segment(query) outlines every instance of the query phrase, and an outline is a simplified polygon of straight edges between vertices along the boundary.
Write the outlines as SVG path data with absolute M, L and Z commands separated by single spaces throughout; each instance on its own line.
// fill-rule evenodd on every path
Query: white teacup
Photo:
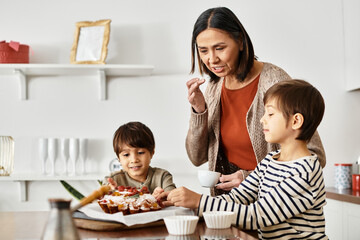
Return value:
M 213 171 L 205 170 L 198 170 L 198 179 L 201 185 L 201 186 L 210 188 L 215 186 L 219 181 L 219 176 L 220 178 L 221 173 Z

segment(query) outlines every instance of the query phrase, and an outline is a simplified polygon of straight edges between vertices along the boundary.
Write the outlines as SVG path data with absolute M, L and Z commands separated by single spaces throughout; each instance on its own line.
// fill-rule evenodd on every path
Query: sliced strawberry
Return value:
M 145 186 L 143 186 L 140 191 L 144 193 L 145 193 L 149 192 L 147 187 Z

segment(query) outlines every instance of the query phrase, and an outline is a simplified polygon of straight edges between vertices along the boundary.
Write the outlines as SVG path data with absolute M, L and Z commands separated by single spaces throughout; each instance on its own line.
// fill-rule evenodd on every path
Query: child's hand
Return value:
M 240 171 L 235 172 L 235 173 L 227 175 L 221 175 L 221 178 L 220 176 L 219 180 L 221 183 L 216 186 L 217 189 L 221 189 L 227 191 L 229 191 L 236 187 L 238 187 L 244 179 L 243 175 L 241 171 Z
M 162 193 L 165 191 L 160 187 L 156 187 L 153 192 L 152 195 L 153 196 L 156 198 Z
M 114 189 L 115 191 L 116 186 L 117 188 L 117 183 L 111 178 L 107 178 L 108 183 L 113 191 Z
M 173 206 L 174 204 L 169 201 L 167 201 L 167 197 L 170 192 L 170 191 L 166 192 L 163 192 L 159 194 L 156 198 L 158 203 L 159 203 L 161 207 Z M 155 190 L 154 191 L 155 193 Z
M 184 207 L 193 209 L 198 208 L 201 197 L 201 195 L 188 189 L 184 187 L 180 187 L 180 188 L 175 189 L 168 193 L 167 197 L 167 201 L 162 202 L 165 205 L 171 205 Z

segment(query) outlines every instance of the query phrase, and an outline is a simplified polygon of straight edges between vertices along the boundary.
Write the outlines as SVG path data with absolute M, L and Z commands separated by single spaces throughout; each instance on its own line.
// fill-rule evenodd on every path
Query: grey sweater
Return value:
M 141 187 L 146 186 L 150 192 L 150 193 L 154 193 L 153 192 L 156 187 L 160 187 L 166 191 L 170 191 L 176 188 L 175 184 L 173 183 L 173 179 L 171 173 L 170 173 L 166 170 L 159 168 L 149 166 L 147 178 L 144 182 L 139 182 L 133 179 L 123 170 L 117 171 L 118 172 L 113 172 L 110 176 L 106 176 L 103 184 L 107 184 L 107 178 L 110 177 L 114 179 L 118 186 L 129 186 L 139 188 L 143 188 Z
M 195 166 L 199 166 L 207 162 L 210 170 L 215 170 L 216 166 L 219 147 L 220 133 L 220 111 L 221 106 L 220 101 L 223 78 L 216 83 L 210 81 L 206 88 L 204 95 L 206 103 L 206 110 L 202 113 L 195 113 L 192 109 L 186 141 L 186 149 L 189 158 Z M 263 97 L 268 88 L 276 83 L 290 78 L 290 76 L 282 69 L 270 63 L 264 63 L 260 77 L 257 92 L 247 113 L 246 120 L 247 128 L 256 158 L 258 164 L 268 153 L 280 149 L 277 144 L 266 143 L 262 127 L 260 120 L 264 113 Z M 317 131 L 308 144 L 308 149 L 317 155 L 323 168 L 326 163 L 326 159 L 324 149 L 320 138 Z M 247 177 L 251 171 L 241 170 L 244 176 Z

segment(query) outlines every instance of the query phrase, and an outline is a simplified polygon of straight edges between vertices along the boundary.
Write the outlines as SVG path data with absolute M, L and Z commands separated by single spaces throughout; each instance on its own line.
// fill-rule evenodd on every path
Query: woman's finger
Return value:
M 200 79 L 198 78 L 194 78 L 186 82 L 186 85 L 188 89 L 192 86 L 190 85 L 192 85 L 198 81 Z
M 205 84 L 205 79 L 198 79 L 197 83 L 198 83 L 199 86 L 203 84 L 204 82 Z
M 189 95 L 193 92 L 201 92 L 200 87 L 205 81 L 204 79 L 200 79 L 202 80 L 198 79 L 200 80 L 194 82 L 190 85 L 188 87 L 188 91 Z
M 192 95 L 190 94 L 201 92 L 200 88 L 199 90 L 199 85 L 196 83 L 192 84 L 188 89 L 188 95 Z

